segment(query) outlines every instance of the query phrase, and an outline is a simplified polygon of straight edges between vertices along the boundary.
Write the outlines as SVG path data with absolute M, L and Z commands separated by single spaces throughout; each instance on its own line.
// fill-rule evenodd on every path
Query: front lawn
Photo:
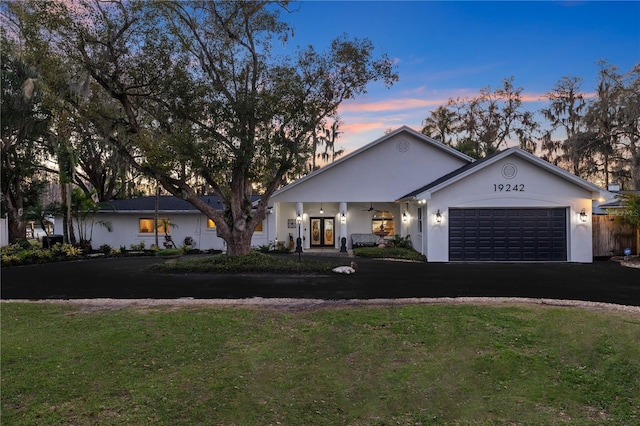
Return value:
M 538 306 L 423 305 L 334 308 L 292 311 L 263 308 L 144 306 L 139 304 L 117 309 L 57 304 L 3 302 L 1 312 L 1 416 L 3 424 L 12 425 L 190 425 L 194 424 L 245 425 L 636 425 L 640 424 L 640 319 L 634 315 Z

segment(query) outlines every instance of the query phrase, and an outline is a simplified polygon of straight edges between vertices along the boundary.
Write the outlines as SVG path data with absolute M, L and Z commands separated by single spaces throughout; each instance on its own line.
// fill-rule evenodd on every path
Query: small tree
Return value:
M 621 215 L 619 216 L 623 222 L 633 226 L 636 230 L 636 254 L 640 255 L 640 195 L 633 193 L 624 193 L 617 196 L 621 201 L 624 208 Z
M 167 218 L 161 218 L 156 221 L 155 226 L 156 235 L 159 230 L 162 230 L 164 234 L 164 244 L 165 248 L 170 248 L 171 246 L 175 247 L 175 244 L 169 234 L 171 228 L 178 228 L 177 223 L 173 222 Z
M 72 194 L 72 208 L 73 216 L 76 222 L 80 247 L 87 249 L 91 249 L 91 243 L 94 224 L 103 225 L 110 233 L 112 230 L 111 222 L 100 220 L 96 221 L 96 215 L 102 205 L 101 203 L 96 203 L 92 197 L 94 193 L 87 194 L 78 188 L 74 188 Z

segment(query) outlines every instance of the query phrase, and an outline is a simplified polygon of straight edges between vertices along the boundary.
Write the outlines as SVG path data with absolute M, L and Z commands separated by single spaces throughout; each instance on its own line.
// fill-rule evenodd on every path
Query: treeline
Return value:
M 495 89 L 483 88 L 476 97 L 449 99 L 447 104 L 439 107 L 424 119 L 422 132 L 475 158 L 481 158 L 514 144 L 548 161 L 600 186 L 606 187 L 611 183 L 617 183 L 624 189 L 640 189 L 640 62 L 627 72 L 622 72 L 615 66 L 600 60 L 597 90 L 591 94 L 582 91 L 582 77 L 562 77 L 546 95 L 547 106 L 538 111 L 530 111 L 525 106 L 522 93 L 523 89 L 515 86 L 513 77 L 503 80 L 502 85 Z

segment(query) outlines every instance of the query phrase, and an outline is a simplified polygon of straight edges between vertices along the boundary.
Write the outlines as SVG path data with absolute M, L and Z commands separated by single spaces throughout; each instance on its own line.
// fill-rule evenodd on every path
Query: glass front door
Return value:
M 310 219 L 311 221 L 311 247 L 335 247 L 334 218 L 315 217 Z

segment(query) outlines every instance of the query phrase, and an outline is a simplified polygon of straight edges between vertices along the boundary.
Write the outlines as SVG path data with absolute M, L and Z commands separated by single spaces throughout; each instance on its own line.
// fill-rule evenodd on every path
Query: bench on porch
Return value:
M 380 239 L 380 237 L 376 235 L 372 234 L 355 234 L 351 234 L 352 248 L 363 247 L 373 247 L 377 246 Z

